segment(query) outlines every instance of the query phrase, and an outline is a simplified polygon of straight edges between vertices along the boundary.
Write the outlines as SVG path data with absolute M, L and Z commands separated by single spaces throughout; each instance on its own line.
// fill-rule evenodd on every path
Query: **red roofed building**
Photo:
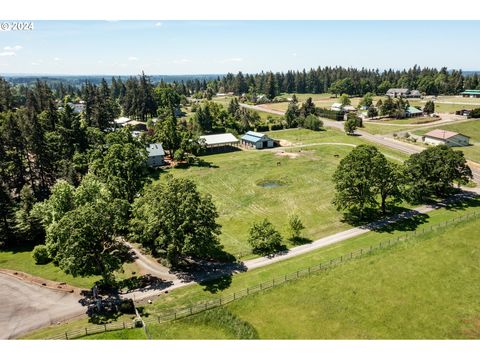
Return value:
M 435 129 L 423 135 L 423 141 L 428 144 L 435 145 L 445 145 L 453 147 L 456 146 L 469 146 L 469 137 L 465 135 L 458 133 L 450 131 L 438 129 Z

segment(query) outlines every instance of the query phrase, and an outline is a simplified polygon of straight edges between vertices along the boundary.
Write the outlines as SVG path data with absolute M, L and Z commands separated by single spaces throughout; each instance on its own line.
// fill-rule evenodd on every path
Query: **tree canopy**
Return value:
M 220 226 L 216 221 L 218 214 L 210 196 L 200 194 L 192 180 L 169 177 L 165 182 L 156 182 L 146 187 L 144 195 L 136 200 L 133 205 L 133 214 L 130 224 L 130 232 L 129 237 L 133 240 L 142 244 L 175 266 L 180 264 L 189 257 L 204 259 L 211 258 L 220 248 L 218 237 L 220 233 Z

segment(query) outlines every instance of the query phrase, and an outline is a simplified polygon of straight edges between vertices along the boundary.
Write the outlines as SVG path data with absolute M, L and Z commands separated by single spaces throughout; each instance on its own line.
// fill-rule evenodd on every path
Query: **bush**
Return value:
M 51 260 L 48 253 L 47 247 L 44 245 L 37 245 L 33 250 L 32 256 L 35 261 L 36 265 L 46 264 L 50 262 Z
M 272 124 L 271 126 L 271 130 L 282 130 L 284 128 L 282 124 Z
M 257 254 L 267 255 L 275 252 L 281 247 L 282 238 L 280 234 L 266 218 L 262 222 L 254 223 L 250 229 L 250 236 L 248 240 L 249 243 L 252 247 L 253 252 Z
M 477 109 L 473 109 L 470 113 L 468 117 L 471 118 L 480 118 L 480 108 L 475 108 Z
M 259 125 L 257 126 L 255 131 L 260 132 L 261 132 L 269 131 L 269 126 L 267 125 Z
M 322 128 L 323 124 L 323 123 L 319 118 L 314 115 L 310 115 L 305 118 L 304 124 L 303 126 L 308 129 L 316 131 L 318 131 Z

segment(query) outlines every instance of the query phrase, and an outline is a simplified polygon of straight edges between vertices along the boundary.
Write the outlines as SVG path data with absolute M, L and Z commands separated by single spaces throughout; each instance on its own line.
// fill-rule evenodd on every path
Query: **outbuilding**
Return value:
M 416 108 L 412 106 L 409 106 L 406 111 L 406 116 L 409 117 L 414 117 L 421 116 L 423 115 L 423 111 Z
M 476 98 L 480 98 L 480 90 L 466 90 L 460 94 L 464 97 Z
M 465 135 L 458 133 L 450 131 L 438 129 L 436 129 L 426 133 L 423 137 L 423 142 L 427 144 L 434 145 L 446 145 L 450 147 L 461 146 L 469 146 L 469 137 Z
M 269 137 L 265 134 L 252 131 L 248 131 L 246 134 L 241 137 L 241 139 L 242 145 L 255 148 L 258 149 L 266 148 L 270 148 L 274 147 L 274 140 Z
M 204 146 L 209 150 L 214 151 L 228 151 L 233 150 L 238 147 L 239 141 L 233 134 L 229 133 L 221 133 L 223 134 L 204 135 L 199 137 Z
M 164 161 L 165 153 L 163 147 L 161 143 L 154 143 L 148 145 L 147 150 L 148 154 L 147 165 L 151 167 L 156 167 L 164 165 Z

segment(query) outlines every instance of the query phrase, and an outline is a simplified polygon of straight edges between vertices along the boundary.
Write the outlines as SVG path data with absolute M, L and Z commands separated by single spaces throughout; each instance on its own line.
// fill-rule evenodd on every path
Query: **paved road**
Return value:
M 37 285 L 22 281 L 12 276 L 0 273 L 0 339 L 6 339 L 13 338 L 29 331 L 77 316 L 85 313 L 85 310 L 79 302 L 80 296 L 69 293 L 43 288 Z

